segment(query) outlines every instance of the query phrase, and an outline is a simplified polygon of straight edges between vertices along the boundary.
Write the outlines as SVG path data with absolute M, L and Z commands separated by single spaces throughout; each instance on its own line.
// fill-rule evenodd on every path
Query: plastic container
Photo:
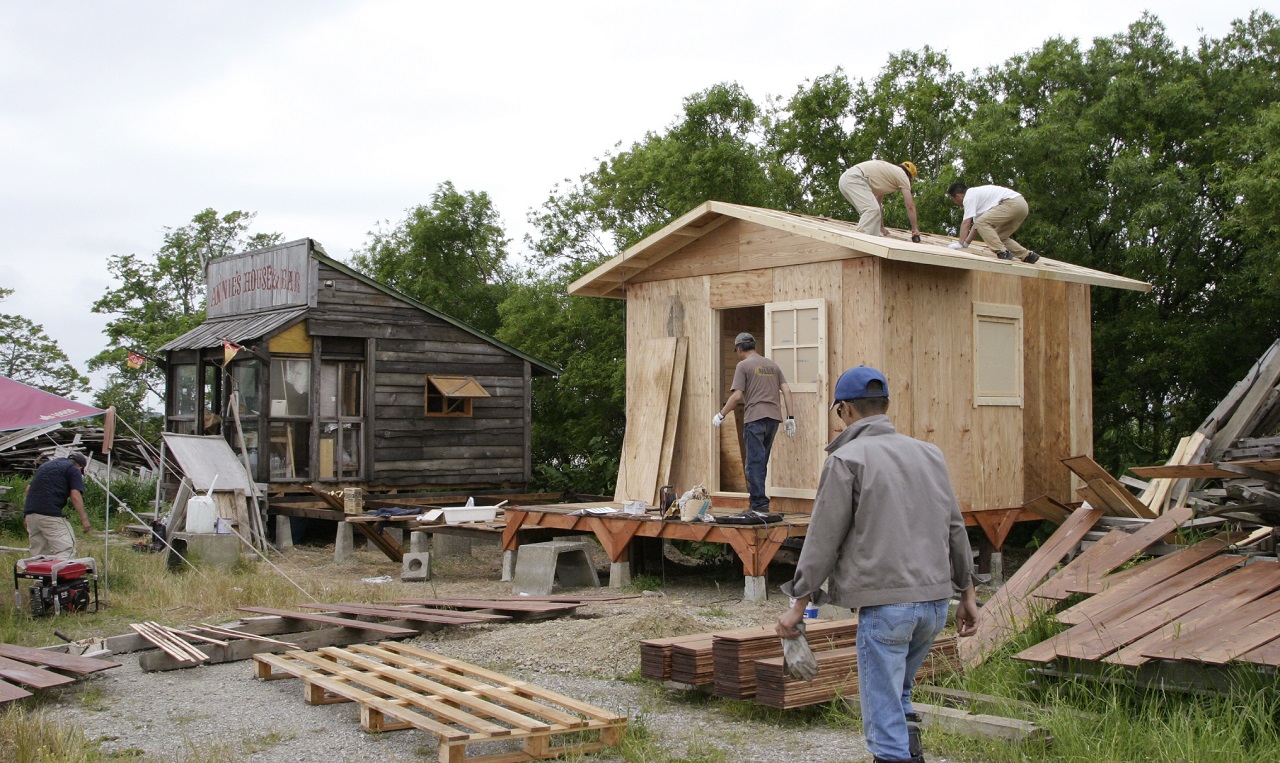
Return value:
M 206 533 L 211 534 L 215 532 L 216 521 L 218 517 L 214 499 L 210 496 L 192 496 L 187 502 L 185 531 L 191 533 Z
M 809 603 L 804 610 L 803 619 L 807 621 L 816 619 L 819 615 L 819 608 L 817 604 Z
M 458 524 L 470 522 L 488 522 L 496 520 L 497 506 L 467 506 L 465 507 L 447 507 L 443 509 L 446 524 Z

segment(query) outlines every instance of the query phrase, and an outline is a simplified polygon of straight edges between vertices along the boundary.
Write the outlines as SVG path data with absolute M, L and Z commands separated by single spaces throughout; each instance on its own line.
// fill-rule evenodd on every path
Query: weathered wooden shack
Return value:
M 531 377 L 558 373 L 555 368 L 329 258 L 316 241 L 302 240 L 213 260 L 206 265 L 206 322 L 163 346 L 167 365 L 166 432 L 224 435 L 238 452 L 242 445 L 258 481 L 281 490 L 313 483 L 319 486 L 360 486 L 368 489 L 521 488 L 530 480 Z
M 902 232 L 886 238 L 862 235 L 845 222 L 709 200 L 575 282 L 568 291 L 575 295 L 627 300 L 627 409 L 630 428 L 653 399 L 680 390 L 676 431 L 657 434 L 671 443 L 658 462 L 671 466 L 657 478 L 683 489 L 702 482 L 722 504 L 745 498 L 739 435 L 730 425 L 714 430 L 709 421 L 728 396 L 734 368 L 733 337 L 742 330 L 755 334 L 761 351 L 783 367 L 796 400 L 797 437 L 776 439 L 768 476 L 774 511 L 810 512 L 827 442 L 839 432 L 839 421 L 828 409 L 835 379 L 846 368 L 863 363 L 883 370 L 892 388 L 891 418 L 900 431 L 937 444 L 945 452 L 959 500 L 965 510 L 1006 509 L 1042 494 L 1072 501 L 1072 477 L 1059 458 L 1093 452 L 1090 287 L 1148 290 L 1149 284 L 1045 258 L 1032 265 L 998 260 L 981 244 L 960 252 L 945 248 L 952 239 L 935 235 L 916 245 Z M 682 379 L 668 387 L 645 380 L 644 373 L 658 361 L 644 354 L 664 337 L 687 337 L 687 358 L 676 372 Z M 620 484 L 626 483 L 633 454 L 624 453 Z M 643 442 L 628 430 L 627 443 Z M 622 496 L 653 501 L 649 494 Z

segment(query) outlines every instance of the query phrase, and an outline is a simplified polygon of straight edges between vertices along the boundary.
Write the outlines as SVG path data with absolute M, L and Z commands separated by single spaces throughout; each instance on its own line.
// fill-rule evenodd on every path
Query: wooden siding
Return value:
M 374 368 L 366 370 L 372 393 L 371 459 L 370 487 L 437 487 L 523 483 L 529 479 L 527 362 L 506 351 L 413 306 L 335 270 L 321 266 L 319 284 L 332 281 L 333 287 L 319 286 L 317 304 L 307 318 L 311 335 L 357 337 L 376 340 L 370 353 Z M 473 401 L 473 417 L 426 417 L 423 411 L 426 374 L 474 376 L 491 396 Z

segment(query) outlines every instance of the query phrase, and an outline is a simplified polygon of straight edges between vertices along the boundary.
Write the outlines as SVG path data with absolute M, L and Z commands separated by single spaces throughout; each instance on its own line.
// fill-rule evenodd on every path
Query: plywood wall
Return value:
M 975 493 L 972 500 L 975 507 L 992 508 L 1018 506 L 1024 502 L 1027 445 L 1024 432 L 1024 422 L 1027 411 L 1044 409 L 1043 399 L 1031 394 L 1026 382 L 1030 368 L 1027 313 L 1024 286 L 1035 284 L 1034 280 L 975 271 L 971 275 L 973 302 L 1023 307 L 1024 346 L 1023 355 L 1024 398 L 1022 407 L 986 405 L 973 408 L 975 433 L 971 469 L 974 476 Z M 967 379 L 971 395 L 974 385 L 974 373 L 971 369 Z M 971 306 L 969 348 L 973 347 Z
M 708 422 L 728 394 L 733 365 L 732 339 L 740 331 L 750 331 L 763 341 L 763 309 L 765 303 L 822 298 L 827 308 L 827 396 L 842 370 L 861 363 L 882 369 L 893 392 L 890 414 L 898 430 L 940 446 L 946 455 L 958 497 L 965 508 L 1008 508 L 1045 492 L 1064 501 L 1071 498 L 1070 478 L 1057 460 L 1067 455 L 1091 452 L 1092 429 L 1089 286 L 992 273 L 954 270 L 853 255 L 847 250 L 740 221 L 730 221 L 640 274 L 628 287 L 628 409 L 635 397 L 633 364 L 646 362 L 638 355 L 641 341 L 657 337 L 689 336 L 688 361 L 671 480 L 682 489 L 701 482 L 714 491 L 726 483 L 715 481 L 715 454 L 722 445 Z M 974 406 L 973 303 L 1009 304 L 1023 308 L 1024 350 L 1024 406 Z M 823 425 L 809 427 L 792 442 L 779 437 L 772 469 L 809 468 L 798 455 L 803 448 L 819 451 L 842 427 L 836 418 L 822 412 Z M 780 501 L 782 510 L 808 510 L 806 500 Z

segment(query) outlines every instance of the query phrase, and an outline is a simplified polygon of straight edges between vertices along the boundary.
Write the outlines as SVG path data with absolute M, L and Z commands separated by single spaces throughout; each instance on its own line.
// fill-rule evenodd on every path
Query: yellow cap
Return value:
M 904 161 L 900 165 L 909 175 L 912 180 L 916 180 L 918 176 L 917 169 L 914 163 L 910 161 Z

